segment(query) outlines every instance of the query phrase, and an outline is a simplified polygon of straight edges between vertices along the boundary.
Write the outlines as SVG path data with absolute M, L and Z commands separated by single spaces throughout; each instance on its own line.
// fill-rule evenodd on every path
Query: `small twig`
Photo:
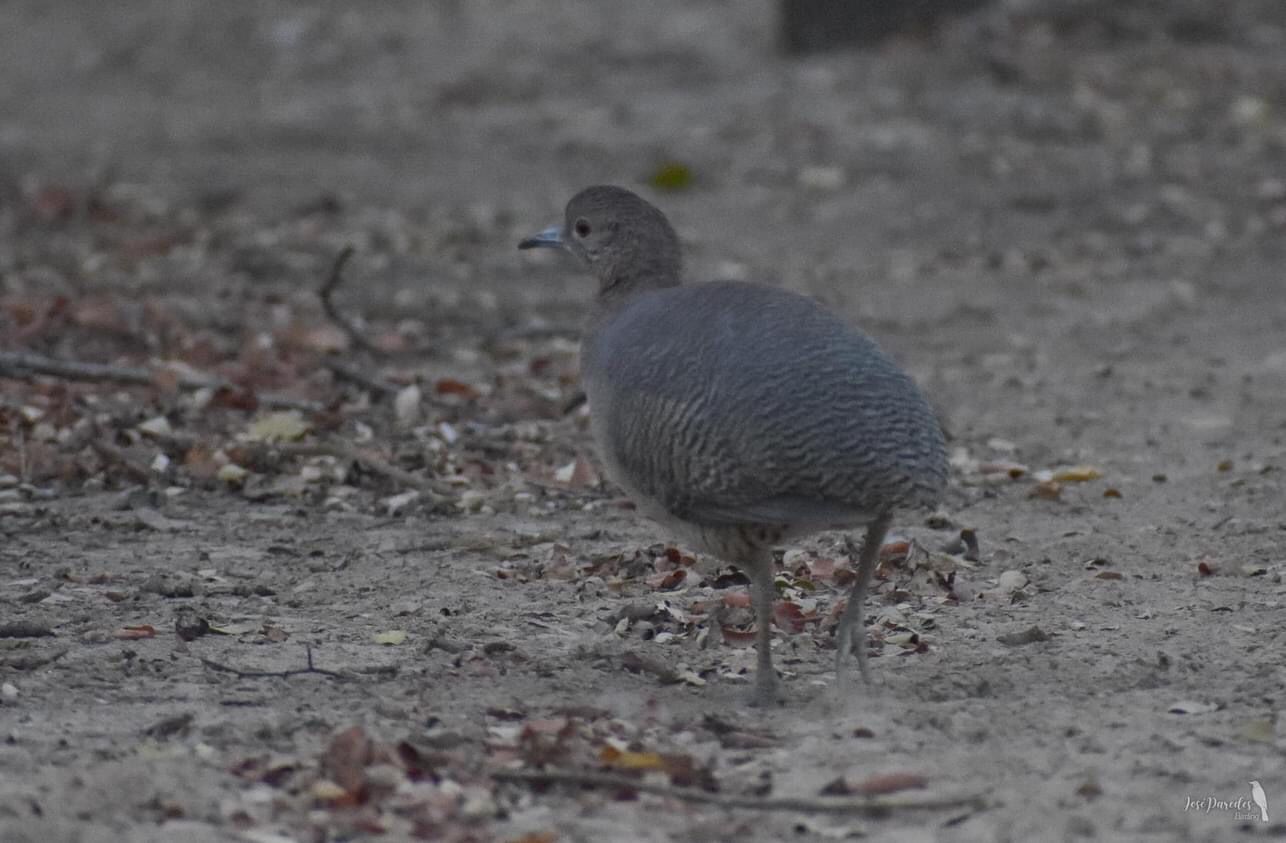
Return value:
M 29 352 L 0 352 L 0 378 L 14 378 L 27 380 L 40 375 L 75 381 L 119 383 L 142 386 L 157 386 L 153 370 L 143 367 L 131 367 L 51 358 Z M 186 390 L 232 388 L 233 383 L 213 375 L 176 371 L 176 387 Z M 310 411 L 318 409 L 315 403 L 271 393 L 256 393 L 257 401 L 266 406 Z
M 0 660 L 0 668 L 22 671 L 34 670 L 52 663 L 67 655 L 70 648 L 61 647 L 56 649 L 42 653 L 25 654 L 20 656 Z
M 398 388 L 392 384 L 379 380 L 344 362 L 335 358 L 325 360 L 325 364 L 339 379 L 351 382 L 370 393 L 377 399 L 385 399 L 397 394 Z
M 307 667 L 280 671 L 249 671 L 236 668 L 202 657 L 200 661 L 207 667 L 215 671 L 229 673 L 241 678 L 279 678 L 307 674 L 318 674 L 340 679 L 344 678 L 344 674 L 340 672 L 319 668 L 314 665 L 311 646 L 305 645 L 307 662 Z
M 355 346 L 374 353 L 383 353 L 381 349 L 368 339 L 356 324 L 337 309 L 332 298 L 333 292 L 343 281 L 343 271 L 344 267 L 355 251 L 353 246 L 349 245 L 343 248 L 336 257 L 324 282 L 317 292 L 326 316 L 346 334 Z
M 30 483 L 32 479 L 24 429 L 15 416 L 11 424 L 11 432 L 18 455 L 19 476 L 24 483 Z
M 154 479 L 152 472 L 138 464 L 119 448 L 101 439 L 95 439 L 89 443 L 92 448 L 104 461 L 118 465 L 134 480 L 147 485 Z
M 20 621 L 0 625 L 0 638 L 25 638 L 48 637 L 56 635 L 48 625 L 27 621 Z
M 565 784 L 619 790 L 627 789 L 686 801 L 717 805 L 721 807 L 766 811 L 788 811 L 808 813 L 881 815 L 894 811 L 921 810 L 945 810 L 963 807 L 984 808 L 986 801 L 979 795 L 964 795 L 914 799 L 900 799 L 872 797 L 856 799 L 817 797 L 767 797 L 713 792 L 641 780 L 618 774 L 591 771 L 539 770 L 507 770 L 492 772 L 495 780 L 536 784 Z
M 303 457 L 324 456 L 359 463 L 368 470 L 385 477 L 400 485 L 421 491 L 435 505 L 450 501 L 455 497 L 448 486 L 417 475 L 393 465 L 385 460 L 341 440 L 333 440 L 326 442 L 275 443 L 261 446 L 274 450 L 282 455 Z
M 542 340 L 556 338 L 578 339 L 583 333 L 583 328 L 576 324 L 529 324 L 502 330 L 490 338 L 489 343 L 494 344 L 498 342 L 521 340 Z

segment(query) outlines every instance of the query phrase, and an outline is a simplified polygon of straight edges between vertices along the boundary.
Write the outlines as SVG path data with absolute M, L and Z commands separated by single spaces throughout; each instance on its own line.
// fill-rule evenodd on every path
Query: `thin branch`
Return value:
M 142 386 L 157 386 L 154 370 L 144 367 L 132 367 L 71 360 L 61 360 L 27 352 L 0 352 L 0 378 L 28 379 L 40 375 L 75 381 L 117 383 Z M 234 387 L 232 382 L 209 374 L 176 371 L 178 388 L 189 391 L 208 388 L 215 389 Z M 256 393 L 257 400 L 265 406 L 311 411 L 317 409 L 315 403 L 271 393 Z
M 353 246 L 349 245 L 343 248 L 336 257 L 324 282 L 318 290 L 318 295 L 326 316 L 346 334 L 355 346 L 372 353 L 383 354 L 382 350 L 366 337 L 357 324 L 340 312 L 334 304 L 332 297 L 333 293 L 343 281 L 343 269 L 355 251 Z
M 307 662 L 306 667 L 279 671 L 253 671 L 238 669 L 203 657 L 199 660 L 207 667 L 215 671 L 229 673 L 241 678 L 281 678 L 295 675 L 312 674 L 318 674 L 340 679 L 345 678 L 345 673 L 319 668 L 314 665 L 311 646 L 305 645 Z
M 398 388 L 392 384 L 375 378 L 348 364 L 333 357 L 326 360 L 325 364 L 338 378 L 352 383 L 360 387 L 378 399 L 385 399 L 397 394 Z
M 327 456 L 346 461 L 356 462 L 368 470 L 385 477 L 402 486 L 417 490 L 426 495 L 432 504 L 436 505 L 454 500 L 455 496 L 447 485 L 412 473 L 398 467 L 375 455 L 342 440 L 331 440 L 326 442 L 275 443 L 270 445 L 265 444 L 260 447 L 273 450 L 283 455 L 303 457 Z
M 577 339 L 583 334 L 583 328 L 580 324 L 529 324 L 505 329 L 495 334 L 488 341 L 489 345 L 501 342 L 521 340 L 544 340 L 556 338 Z
M 0 660 L 0 668 L 22 671 L 34 670 L 52 663 L 67 655 L 71 648 L 65 647 L 61 647 L 42 653 L 29 653 L 18 656 Z
M 153 473 L 133 460 L 121 449 L 100 438 L 91 440 L 89 444 L 103 461 L 120 466 L 133 480 L 145 484 L 150 484 L 154 477 Z
M 56 635 L 49 626 L 34 622 L 24 621 L 0 624 L 0 638 L 29 638 L 53 636 Z
M 922 810 L 947 810 L 969 807 L 979 810 L 985 807 L 985 800 L 979 795 L 964 795 L 909 799 L 871 797 L 854 799 L 819 797 L 767 797 L 713 792 L 641 780 L 618 774 L 588 771 L 544 770 L 504 770 L 491 773 L 495 780 L 533 784 L 563 784 L 619 790 L 627 789 L 692 802 L 717 805 L 721 807 L 766 811 L 787 811 L 805 813 L 881 815 L 895 811 Z

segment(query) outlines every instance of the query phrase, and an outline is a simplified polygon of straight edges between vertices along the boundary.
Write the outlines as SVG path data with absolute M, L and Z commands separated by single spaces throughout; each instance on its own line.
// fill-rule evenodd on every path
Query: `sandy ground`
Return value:
M 0 838 L 6 841 L 528 840 L 1232 840 L 1286 836 L 1286 583 L 1286 279 L 1286 13 L 1278 2 L 1130 3 L 1012 0 L 923 40 L 793 61 L 776 57 L 767 2 L 235 4 L 159 1 L 68 6 L 10 1 L 0 13 L 0 292 L 14 300 L 55 294 L 170 307 L 188 324 L 210 311 L 224 336 L 274 308 L 308 309 L 312 286 L 344 242 L 358 245 L 343 305 L 378 325 L 414 318 L 421 355 L 392 367 L 428 382 L 475 384 L 481 395 L 426 401 L 424 425 L 400 434 L 407 470 L 453 472 L 460 503 L 389 505 L 397 489 L 377 476 L 295 483 L 237 491 L 176 476 L 143 484 L 107 471 L 10 487 L 0 510 L 0 622 L 48 626 L 53 637 L 0 640 Z M 835 705 L 829 615 L 841 593 L 824 572 L 848 562 L 840 536 L 824 535 L 787 550 L 782 593 L 819 619 L 776 631 L 790 703 L 769 713 L 745 706 L 751 650 L 723 643 L 709 607 L 744 589 L 726 570 L 666 581 L 667 536 L 620 504 L 613 489 L 556 471 L 590 455 L 584 417 L 558 410 L 575 389 L 573 340 L 537 329 L 576 325 L 590 288 L 565 262 L 516 253 L 516 239 L 556 219 L 574 189 L 595 181 L 633 185 L 658 201 L 685 237 L 692 276 L 764 280 L 819 296 L 872 333 L 930 392 L 951 431 L 955 476 L 941 514 L 904 513 L 895 530 L 935 554 L 969 527 L 980 538 L 980 560 L 934 556 L 955 577 L 950 590 L 913 555 L 880 584 L 874 687 Z M 831 782 L 922 781 L 896 798 L 980 800 L 876 815 L 734 808 L 612 789 L 497 783 L 497 768 L 605 770 L 615 750 L 683 757 L 726 794 L 816 798 Z M 398 763 L 371 764 L 360 806 L 336 795 L 335 735 L 356 724 L 376 743 L 402 746 Z M 99 360 L 139 351 L 81 325 L 30 341 L 42 353 Z M 130 214 L 110 224 L 60 210 L 50 186 L 100 193 Z M 686 190 L 652 191 L 648 179 L 669 161 L 691 169 Z M 230 633 L 180 640 L 174 620 L 194 615 Z M 1042 484 L 1040 472 L 1090 465 L 1101 477 Z M 143 422 L 162 400 L 142 389 L 123 401 Z M 344 419 L 391 432 L 387 405 Z M 1247 804 L 1253 779 L 1267 792 L 1270 823 Z M 0 380 L 13 406 L 26 402 L 19 380 Z M 121 630 L 149 625 L 159 634 L 122 640 Z M 149 247 L 158 230 L 183 245 Z

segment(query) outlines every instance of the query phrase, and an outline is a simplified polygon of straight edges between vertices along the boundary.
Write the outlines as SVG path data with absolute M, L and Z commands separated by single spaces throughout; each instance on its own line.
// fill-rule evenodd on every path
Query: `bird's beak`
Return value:
M 561 248 L 565 245 L 563 240 L 560 226 L 554 224 L 535 235 L 525 238 L 518 244 L 518 248 L 523 250 L 537 248 Z

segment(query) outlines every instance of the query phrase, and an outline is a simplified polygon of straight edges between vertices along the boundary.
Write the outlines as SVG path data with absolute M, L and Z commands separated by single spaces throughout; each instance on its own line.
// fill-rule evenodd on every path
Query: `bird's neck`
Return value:
M 614 310 L 637 296 L 651 291 L 679 286 L 682 282 L 682 263 L 677 244 L 666 242 L 662 247 L 643 250 L 631 250 L 620 253 L 613 262 L 599 265 L 597 274 L 598 286 L 597 305 L 599 309 Z

